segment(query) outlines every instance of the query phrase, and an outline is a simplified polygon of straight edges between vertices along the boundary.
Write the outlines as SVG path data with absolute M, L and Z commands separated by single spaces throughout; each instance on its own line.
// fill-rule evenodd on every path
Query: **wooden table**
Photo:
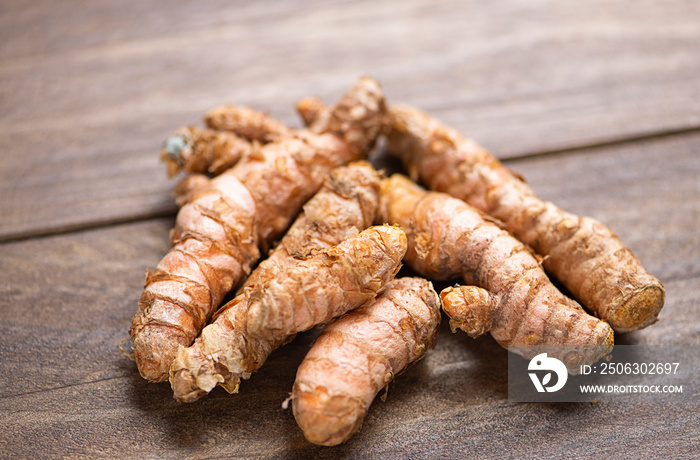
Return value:
M 700 345 L 700 4 L 687 1 L 431 1 L 164 2 L 67 0 L 62 2 L 3 1 L 0 9 L 0 458 L 181 458 L 264 457 L 268 458 L 581 457 L 688 457 L 700 455 L 699 404 L 618 403 L 518 404 L 507 401 L 507 354 L 489 337 L 473 340 L 462 333 L 451 334 L 445 320 L 436 349 L 389 386 L 386 402 L 375 401 L 361 431 L 342 447 L 322 448 L 306 443 L 291 413 L 280 406 L 290 391 L 297 367 L 315 334 L 310 331 L 279 351 L 233 396 L 219 389 L 193 405 L 174 402 L 169 385 L 146 383 L 119 349 L 136 308 L 146 268 L 153 268 L 165 253 L 176 210 L 171 194 L 175 181 L 168 179 L 157 155 L 163 139 L 178 126 L 200 124 L 204 111 L 228 103 L 255 106 L 296 127 L 300 124 L 293 107 L 298 99 L 314 94 L 332 103 L 362 74 L 372 75 L 384 85 L 389 101 L 416 105 L 473 137 L 525 177 L 538 194 L 568 210 L 598 218 L 612 227 L 667 289 L 667 301 L 658 323 L 644 330 L 616 337 L 618 343 Z

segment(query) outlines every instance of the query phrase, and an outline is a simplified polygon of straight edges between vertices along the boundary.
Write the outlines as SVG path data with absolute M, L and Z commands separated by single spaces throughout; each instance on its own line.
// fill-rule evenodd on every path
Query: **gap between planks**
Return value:
M 120 225 L 125 225 L 158 218 L 175 217 L 179 208 L 174 205 L 167 208 L 151 212 L 118 218 L 83 222 L 72 224 L 33 230 L 21 233 L 0 235 L 0 245 L 33 239 L 68 234 Z M 608 140 L 591 144 L 579 145 L 557 149 L 526 153 L 514 157 L 500 158 L 501 162 L 508 165 L 530 160 L 530 159 L 566 155 L 588 150 L 594 151 L 607 148 L 670 138 L 688 136 L 700 133 L 700 126 L 685 128 L 661 130 L 656 132 L 634 136 Z
M 516 156 L 500 159 L 505 164 L 511 164 L 535 158 L 549 157 L 553 156 L 571 154 L 587 150 L 596 150 L 655 140 L 662 140 L 678 136 L 689 136 L 700 132 L 700 126 L 693 126 L 684 128 L 660 130 L 656 132 L 646 133 L 634 136 L 615 138 L 585 145 L 579 145 L 535 152 L 525 152 Z

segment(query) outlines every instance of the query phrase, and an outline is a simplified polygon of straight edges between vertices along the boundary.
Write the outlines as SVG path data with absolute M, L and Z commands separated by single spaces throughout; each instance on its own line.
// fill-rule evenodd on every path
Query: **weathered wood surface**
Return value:
M 695 2 L 643 0 L 633 4 L 603 0 L 581 3 L 546 2 L 408 1 L 205 2 L 178 4 L 132 1 L 64 2 L 60 7 L 50 2 L 4 2 L 0 22 L 0 151 L 0 240 L 124 221 L 172 212 L 171 188 L 157 159 L 157 150 L 168 133 L 182 125 L 199 123 L 204 111 L 224 103 L 249 104 L 268 111 L 287 122 L 298 125 L 292 106 L 299 98 L 315 94 L 333 102 L 360 74 L 372 74 L 384 84 L 390 100 L 415 104 L 470 134 L 503 158 L 700 127 L 700 13 Z
M 201 2 L 178 5 L 162 2 L 2 2 L 0 12 L 0 261 L 0 458 L 107 457 L 111 458 L 252 457 L 281 458 L 569 457 L 692 458 L 700 449 L 699 404 L 611 403 L 587 404 L 515 404 L 507 402 L 506 353 L 489 337 L 474 340 L 443 326 L 436 350 L 390 385 L 386 402 L 375 401 L 361 431 L 342 447 L 320 449 L 305 442 L 290 411 L 280 408 L 291 389 L 295 371 L 316 332 L 305 333 L 279 351 L 233 396 L 219 389 L 195 404 L 176 404 L 167 385 L 149 384 L 139 377 L 133 363 L 118 352 L 140 295 L 145 268 L 153 268 L 168 248 L 167 233 L 173 222 L 172 186 L 156 156 L 161 141 L 173 128 L 197 122 L 205 110 L 226 102 L 252 104 L 296 125 L 293 103 L 313 93 L 332 101 L 362 73 L 378 77 L 392 100 L 416 104 L 463 130 L 509 162 L 541 195 L 574 212 L 591 215 L 609 224 L 666 286 L 668 300 L 657 325 L 617 338 L 624 343 L 700 344 L 700 100 L 700 10 L 694 2 L 413 2 Z

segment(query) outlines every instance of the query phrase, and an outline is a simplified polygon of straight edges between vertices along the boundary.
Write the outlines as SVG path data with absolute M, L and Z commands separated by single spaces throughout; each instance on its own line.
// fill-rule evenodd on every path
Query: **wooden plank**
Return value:
M 140 2 L 136 0 L 97 2 L 86 2 L 82 0 L 66 0 L 59 6 L 49 1 L 32 2 L 4 1 L 0 18 L 0 59 L 49 54 L 88 47 L 101 46 L 116 42 L 135 41 L 166 35 L 180 34 L 204 28 L 210 28 L 233 20 L 249 22 L 259 21 L 264 17 L 289 14 L 300 9 L 314 7 L 318 2 L 308 1 L 304 4 L 268 3 L 264 9 L 244 1 L 203 0 L 196 3 L 181 3 L 174 7 L 165 1 Z
M 81 232 L 0 244 L 0 402 L 0 451 L 11 457 L 218 457 L 320 457 L 389 458 L 399 456 L 446 456 L 469 451 L 485 456 L 592 456 L 617 456 L 621 450 L 633 457 L 665 456 L 682 457 L 697 452 L 699 425 L 696 404 L 621 403 L 577 404 L 510 404 L 506 398 L 507 353 L 488 337 L 472 340 L 462 333 L 451 334 L 444 321 L 436 349 L 390 385 L 387 402 L 375 401 L 362 429 L 345 445 L 331 449 L 314 447 L 305 442 L 290 411 L 280 407 L 289 393 L 297 367 L 317 331 L 301 334 L 293 343 L 273 353 L 266 365 L 241 386 L 241 394 L 231 396 L 219 389 L 195 404 L 176 404 L 167 384 L 149 384 L 139 377 L 133 363 L 118 352 L 119 341 L 125 336 L 141 290 L 144 269 L 153 268 L 168 248 L 167 237 L 171 217 Z M 659 322 L 647 329 L 617 337 L 623 343 L 700 345 L 700 278 L 697 231 L 700 220 L 697 149 L 700 135 L 687 135 L 599 150 L 523 160 L 510 165 L 530 178 L 534 187 L 548 198 L 609 222 L 665 284 L 668 298 Z
M 660 453 L 673 457 L 689 454 L 698 437 L 697 404 L 611 403 L 587 404 L 512 404 L 507 402 L 507 360 L 505 352 L 489 337 L 473 340 L 461 333 L 452 335 L 444 322 L 437 347 L 426 358 L 390 384 L 387 402 L 375 401 L 361 431 L 346 444 L 334 449 L 319 448 L 304 441 L 290 411 L 280 407 L 290 390 L 298 366 L 315 333 L 303 334 L 293 343 L 273 353 L 266 365 L 241 387 L 241 394 L 231 396 L 219 389 L 195 404 L 176 404 L 167 384 L 149 384 L 139 377 L 131 362 L 117 353 L 118 326 L 131 313 L 122 306 L 133 293 L 124 291 L 124 299 L 111 310 L 99 306 L 88 316 L 80 306 L 94 301 L 94 294 L 77 289 L 72 303 L 62 302 L 64 319 L 52 312 L 44 318 L 55 320 L 54 341 L 35 341 L 45 330 L 34 327 L 25 334 L 7 336 L 3 320 L 2 389 L 22 375 L 28 384 L 44 379 L 37 388 L 0 396 L 0 422 L 5 427 L 0 437 L 0 447 L 8 456 L 93 456 L 154 458 L 192 456 L 252 457 L 321 457 L 389 458 L 397 456 L 442 456 L 467 451 L 495 457 L 505 451 L 514 456 L 545 455 L 614 455 L 622 447 L 634 457 Z M 634 334 L 634 343 L 669 343 L 668 336 L 699 346 L 696 321 L 700 299 L 700 277 L 668 282 L 669 300 L 661 323 Z M 132 237 L 158 230 L 159 225 L 137 224 L 117 232 L 113 229 L 91 232 L 95 241 Z M 97 340 L 83 340 L 93 328 L 107 345 L 100 346 Z M 84 318 L 81 328 L 63 328 L 80 315 Z M 121 257 L 140 259 L 135 248 L 132 255 L 124 253 L 116 262 L 125 263 Z M 78 240 L 66 236 L 48 239 L 58 243 Z M 95 290 L 102 287 L 89 278 L 83 283 Z M 8 360 L 15 348 L 25 359 Z M 74 285 L 63 285 L 67 291 L 79 285 L 77 279 Z M 106 268 L 107 261 L 92 268 Z M 663 336 L 661 342 L 655 341 L 660 331 Z
M 173 221 L 164 219 L 146 223 L 111 227 L 106 229 L 6 244 L 0 264 L 2 301 L 0 320 L 3 336 L 1 356 L 3 367 L 22 371 L 0 377 L 0 397 L 76 385 L 84 382 L 122 376 L 131 372 L 134 365 L 119 352 L 119 343 L 128 336 L 128 327 L 142 289 L 145 269 L 153 266 L 168 251 L 167 232 Z
M 291 124 L 298 124 L 292 105 L 301 97 L 317 94 L 332 102 L 361 74 L 372 74 L 385 85 L 390 101 L 416 104 L 469 134 L 503 158 L 668 131 L 696 129 L 700 122 L 699 54 L 700 22 L 695 3 L 639 1 L 632 10 L 624 3 L 602 1 L 587 4 L 438 1 L 428 5 L 418 0 L 403 2 L 298 2 L 270 8 L 266 3 L 225 3 L 212 0 L 197 7 L 172 7 L 159 2 L 102 2 L 94 6 L 72 1 L 60 14 L 53 2 L 4 4 L 0 30 L 0 144 L 3 160 L 0 164 L 0 241 L 170 212 L 174 209 L 168 196 L 172 187 L 156 158 L 161 141 L 170 131 L 184 124 L 197 124 L 203 112 L 216 105 L 232 102 L 257 106 Z
M 121 14 L 109 15 L 97 8 L 91 22 L 107 22 L 83 36 L 85 44 L 47 55 L 42 39 L 35 39 L 31 27 L 11 28 L 29 44 L 37 43 L 41 55 L 5 59 L 1 77 L 13 90 L 6 95 L 2 120 L 17 128 L 37 119 L 34 108 L 42 101 L 41 128 L 108 117 L 109 121 L 132 119 L 135 112 L 144 118 L 176 110 L 190 114 L 227 100 L 259 100 L 275 108 L 278 95 L 289 94 L 291 102 L 314 91 L 331 97 L 344 88 L 353 74 L 379 72 L 392 97 L 435 109 L 464 112 L 456 123 L 503 152 L 503 122 L 491 129 L 500 133 L 494 141 L 481 135 L 479 118 L 493 125 L 491 107 L 516 119 L 530 118 L 535 104 L 540 112 L 556 108 L 558 117 L 539 118 L 540 127 L 559 128 L 568 110 L 580 117 L 585 110 L 598 120 L 598 137 L 605 128 L 605 112 L 617 112 L 630 123 L 640 106 L 616 106 L 617 101 L 628 105 L 642 90 L 657 114 L 680 100 L 687 111 L 690 101 L 679 97 L 698 94 L 693 78 L 697 65 L 698 25 L 693 5 L 683 2 L 664 4 L 638 1 L 632 13 L 624 5 L 601 2 L 597 8 L 544 2 L 536 5 L 436 2 L 429 7 L 416 0 L 397 10 L 391 2 L 371 7 L 365 2 L 301 4 L 298 14 L 263 14 L 251 24 L 252 7 L 238 15 L 239 5 L 201 10 L 200 15 L 209 13 L 211 23 L 197 18 L 183 30 L 165 27 L 144 37 L 138 24 L 149 25 L 158 13 L 162 24 L 178 24 L 189 11 L 160 6 L 161 11 L 147 14 L 136 4 L 117 7 Z M 541 139 L 527 151 L 566 146 L 568 142 Z M 104 42 L 103 28 L 132 35 Z M 685 111 L 675 128 L 698 124 Z M 310 65 L 320 58 L 329 75 L 319 74 L 319 66 Z M 521 139 L 510 146 L 517 152 L 523 152 Z M 546 101 L 571 96 L 567 104 Z M 654 123 L 648 127 L 657 130 L 668 123 Z M 290 116 L 291 103 L 280 109 Z M 121 26 L 129 20 L 136 24 L 125 29 Z M 578 135 L 585 135 L 587 127 L 579 127 Z M 93 46 L 96 35 L 104 43 Z M 295 36 L 297 30 L 305 30 L 307 35 Z M 545 130 L 534 130 L 539 138 Z M 549 135 L 560 136 L 558 128 Z M 62 35 L 51 41 L 61 43 Z
M 620 451 L 635 458 L 647 457 L 688 458 L 697 447 L 697 404 L 620 403 L 576 404 L 508 404 L 503 385 L 493 383 L 488 377 L 505 377 L 500 374 L 488 374 L 490 367 L 505 364 L 488 353 L 476 356 L 481 350 L 466 343 L 451 343 L 459 348 L 452 353 L 466 359 L 457 366 L 446 367 L 439 375 L 431 374 L 437 354 L 432 354 L 392 384 L 386 402 L 376 401 L 359 432 L 345 444 L 334 448 L 323 448 L 311 445 L 304 440 L 289 410 L 282 410 L 280 403 L 288 393 L 294 374 L 289 368 L 255 376 L 241 395 L 229 395 L 220 390 L 195 404 L 177 404 L 160 386 L 125 377 L 0 400 L 0 420 L 5 428 L 0 438 L 0 445 L 7 456 L 170 458 L 194 457 L 201 458 L 403 458 L 459 456 L 464 452 L 477 453 L 481 458 L 501 457 L 505 454 L 516 457 L 619 457 Z M 275 359 L 268 364 L 284 365 L 283 359 Z
M 623 444 L 639 455 L 661 452 L 674 457 L 688 452 L 698 425 L 695 406 L 649 404 L 508 404 L 506 385 L 506 354 L 491 338 L 470 339 L 464 334 L 451 334 L 444 322 L 436 350 L 390 385 L 387 402 L 376 401 L 361 430 L 347 445 L 334 449 L 320 449 L 304 442 L 290 412 L 280 408 L 290 389 L 296 369 L 315 333 L 302 334 L 295 342 L 274 353 L 264 367 L 242 386 L 240 395 L 228 395 L 220 389 L 195 404 L 176 404 L 167 385 L 148 384 L 139 377 L 131 362 L 118 354 L 117 345 L 128 324 L 136 298 L 141 266 L 147 256 L 165 249 L 160 237 L 169 221 L 158 221 L 5 245 L 24 285 L 11 280 L 18 291 L 37 290 L 46 294 L 35 298 L 3 289 L 2 321 L 0 421 L 5 428 L 0 436 L 0 446 L 7 455 L 56 456 L 66 455 L 155 457 L 192 455 L 207 456 L 318 456 L 391 457 L 395 455 L 439 455 L 474 449 L 485 455 L 496 455 L 505 449 L 517 456 L 535 454 L 613 455 Z M 669 299 L 659 324 L 628 336 L 626 343 L 681 343 L 700 346 L 696 318 L 700 311 L 700 277 L 667 282 Z M 31 285 L 17 261 L 20 253 L 29 255 L 27 265 L 35 265 L 41 285 Z M 45 269 L 38 266 L 36 260 L 43 256 L 47 262 Z M 60 255 L 77 252 L 74 260 Z M 643 419 L 641 424 L 620 421 Z M 652 442 L 642 440 L 655 433 Z M 114 256 L 108 259 L 102 255 L 105 251 Z
M 114 127 L 103 125 L 59 134 L 39 131 L 34 133 L 13 133 L 0 139 L 0 150 L 14 153 L 3 160 L 3 166 L 0 170 L 0 205 L 5 217 L 0 225 L 0 241 L 20 237 L 27 237 L 169 213 L 174 214 L 177 208 L 171 195 L 176 181 L 167 179 L 164 165 L 157 160 L 160 144 L 143 140 L 137 133 L 158 133 L 163 140 L 171 130 L 161 123 L 137 122 L 115 131 Z M 42 156 L 24 155 L 23 152 L 41 152 Z M 121 130 L 122 138 L 116 139 Z

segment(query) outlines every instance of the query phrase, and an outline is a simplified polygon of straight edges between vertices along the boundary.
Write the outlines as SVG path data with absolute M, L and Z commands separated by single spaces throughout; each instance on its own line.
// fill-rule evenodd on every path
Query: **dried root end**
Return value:
M 449 324 L 453 334 L 458 328 L 467 333 L 470 337 L 475 338 L 485 334 L 491 330 L 492 326 L 492 311 L 495 306 L 495 299 L 489 292 L 476 286 L 459 286 L 455 287 L 449 287 L 445 289 L 440 293 L 443 309 L 450 318 Z
M 176 356 L 170 368 L 169 377 L 174 398 L 181 402 L 193 402 L 212 391 L 216 386 L 225 382 L 224 376 L 216 370 L 212 360 L 203 355 L 200 351 L 199 341 L 193 346 L 188 348 L 180 347 Z
M 171 178 L 178 174 L 185 166 L 188 157 L 192 154 L 191 135 L 189 128 L 183 128 L 167 137 L 162 146 L 160 153 L 160 160 L 166 163 L 168 176 Z
M 310 443 L 326 446 L 333 446 L 341 444 L 351 437 L 361 427 L 366 409 L 362 402 L 343 394 L 329 394 L 324 387 L 318 387 L 311 391 L 295 391 L 295 395 L 293 402 L 293 411 L 295 418 L 305 437 Z
M 226 390 L 229 394 L 234 394 L 238 393 L 240 384 L 240 378 L 232 378 L 230 379 L 219 382 L 220 386 Z
M 168 380 L 171 362 L 175 359 L 176 350 L 181 346 L 188 346 L 190 341 L 183 332 L 168 326 L 157 324 L 151 324 L 136 330 L 132 329 L 133 356 L 142 377 L 152 382 L 163 382 Z
M 135 361 L 135 357 L 133 349 L 133 345 L 130 337 L 126 337 L 121 340 L 119 344 L 119 348 L 121 355 L 126 357 L 133 361 Z M 128 342 L 130 350 L 131 351 L 127 351 L 125 345 Z
M 181 369 L 170 376 L 171 385 L 175 399 L 180 402 L 194 402 L 209 392 L 200 388 L 197 379 L 188 369 Z
M 616 309 L 608 313 L 606 319 L 616 332 L 629 332 L 641 329 L 649 326 L 658 321 L 658 315 L 664 304 L 665 298 L 665 292 L 663 287 L 660 283 L 657 285 L 651 285 L 641 288 L 622 305 Z

